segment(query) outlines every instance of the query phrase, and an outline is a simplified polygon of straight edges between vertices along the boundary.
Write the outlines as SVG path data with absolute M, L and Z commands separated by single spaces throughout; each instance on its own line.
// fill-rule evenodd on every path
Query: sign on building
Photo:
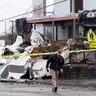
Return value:
M 33 0 L 33 17 L 36 18 L 41 18 L 44 14 L 44 10 L 45 8 L 44 7 L 46 2 L 43 2 L 47 0 Z
M 42 12 L 42 5 L 34 5 L 33 8 L 34 12 L 33 10 L 33 14 L 36 16 L 34 17 L 38 17 L 41 16 Z

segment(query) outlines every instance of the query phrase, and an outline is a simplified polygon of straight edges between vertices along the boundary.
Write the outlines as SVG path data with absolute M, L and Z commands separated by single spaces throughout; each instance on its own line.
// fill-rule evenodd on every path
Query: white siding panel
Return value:
M 60 40 L 64 39 L 64 36 L 63 31 L 61 26 L 58 26 L 58 40 Z
M 54 15 L 59 16 L 63 16 L 69 14 L 70 14 L 70 0 L 67 0 L 67 1 L 54 5 Z M 55 3 L 62 1 L 60 0 L 54 0 Z
M 83 0 L 83 10 L 89 10 L 96 9 L 96 0 Z

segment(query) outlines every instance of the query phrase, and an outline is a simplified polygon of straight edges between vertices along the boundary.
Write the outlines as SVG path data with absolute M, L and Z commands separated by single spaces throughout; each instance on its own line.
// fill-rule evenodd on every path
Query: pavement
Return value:
M 91 86 L 89 87 L 93 86 L 91 87 L 96 87 L 96 79 L 85 79 L 79 80 L 81 79 L 68 80 L 60 79 L 57 81 L 58 85 L 74 86 Z M 47 79 L 43 80 L 42 79 L 40 80 L 34 80 L 30 81 L 30 80 L 27 82 L 34 83 L 35 82 L 36 83 L 49 84 L 51 85 L 52 83 L 51 84 L 51 79 Z
M 7 82 L 3 80 L 3 81 L 0 82 L 0 96 L 96 96 L 96 80 L 94 79 L 92 80 L 58 80 L 58 92 L 56 93 L 52 92 L 51 80 L 30 80 L 32 81 L 26 80 L 26 82 L 23 81 L 25 80 L 18 80 L 17 83 L 14 79 L 12 83 L 12 80 L 8 82 L 8 79 Z

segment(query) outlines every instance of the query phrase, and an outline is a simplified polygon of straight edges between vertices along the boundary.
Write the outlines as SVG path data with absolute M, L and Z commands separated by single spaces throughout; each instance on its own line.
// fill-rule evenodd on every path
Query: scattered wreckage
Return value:
M 29 46 L 25 48 L 20 46 L 23 42 L 23 40 L 22 36 L 17 36 L 16 42 L 13 45 L 9 46 L 1 47 L 0 50 L 0 55 L 4 57 L 2 58 L 0 58 L 0 74 L 1 78 L 8 79 L 13 79 L 28 78 L 26 79 L 31 78 L 38 78 L 44 76 L 50 75 L 50 74 L 46 72 L 45 67 L 45 63 L 46 65 L 47 60 L 42 60 L 44 59 L 37 61 L 39 60 L 32 60 L 32 59 L 29 54 L 33 51 L 34 48 L 39 46 L 41 46 L 39 45 L 44 43 L 45 45 L 45 41 L 47 42 L 45 38 L 44 38 L 42 34 L 41 34 L 36 31 L 35 33 L 33 30 L 33 34 L 31 36 L 31 46 Z M 39 61 L 39 65 L 38 63 Z
M 34 53 L 47 52 L 54 52 L 59 49 L 63 50 L 62 51 L 70 50 L 83 49 L 88 49 L 89 47 L 88 43 L 87 41 L 83 42 L 79 40 L 75 40 L 71 39 L 67 40 L 59 40 L 54 42 L 50 44 L 49 43 L 48 39 L 46 39 L 43 35 L 38 32 L 34 30 L 30 38 L 31 42 L 31 46 L 24 47 L 21 47 L 23 42 L 23 40 L 22 36 L 17 36 L 16 42 L 12 45 L 10 46 L 0 47 L 0 56 L 3 56 L 3 58 L 0 57 L 0 74 L 1 78 L 8 79 L 21 79 L 19 78 L 26 79 L 40 78 L 50 76 L 52 75 L 48 72 L 47 73 L 45 68 L 47 60 L 49 57 L 48 55 L 38 56 L 30 56 L 30 54 Z M 92 52 L 85 52 L 75 53 L 77 52 L 71 53 L 65 53 L 63 52 L 62 55 L 63 56 L 65 61 L 65 65 L 63 77 L 65 77 L 67 78 L 71 76 L 71 77 L 77 74 L 73 72 L 79 72 L 79 73 L 83 70 L 78 71 L 78 68 L 83 68 L 84 71 L 84 68 L 89 68 L 88 65 L 88 60 L 90 59 L 86 58 L 91 54 L 92 57 Z M 86 63 L 85 61 L 86 59 Z M 92 63 L 93 65 L 93 62 Z

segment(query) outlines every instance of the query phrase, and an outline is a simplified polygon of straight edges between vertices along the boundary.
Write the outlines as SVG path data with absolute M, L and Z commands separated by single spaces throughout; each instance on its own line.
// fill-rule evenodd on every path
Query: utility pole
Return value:
M 52 41 L 54 41 L 54 19 L 52 22 L 52 32 L 53 30 L 52 37 Z
M 6 39 L 7 41 L 6 36 L 6 20 L 5 22 L 5 35 L 4 33 L 5 37 L 5 46 L 6 44 Z
M 43 16 L 46 16 L 46 0 L 43 0 Z
M 15 21 L 11 20 L 8 22 L 12 22 L 12 30 L 11 28 L 12 35 L 11 40 L 11 44 L 13 44 L 13 30 L 14 22 Z
M 76 25 L 76 20 L 74 18 L 73 23 L 73 31 L 74 39 L 76 39 L 76 27 L 75 23 Z M 75 0 L 70 1 L 72 2 L 72 13 L 74 16 L 75 12 Z
M 72 12 L 74 15 L 75 11 L 75 0 L 72 0 Z
M 6 20 L 5 22 L 5 37 L 6 35 Z

